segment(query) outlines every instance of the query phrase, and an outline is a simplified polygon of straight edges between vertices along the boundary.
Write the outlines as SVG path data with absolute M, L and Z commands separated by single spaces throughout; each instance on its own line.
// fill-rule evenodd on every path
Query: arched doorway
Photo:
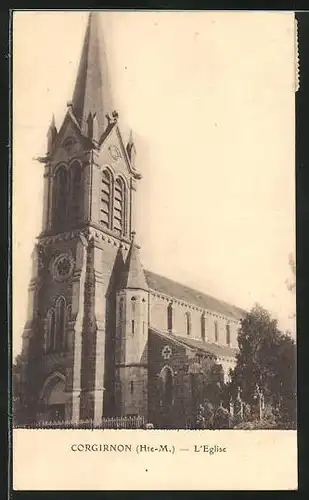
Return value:
M 161 371 L 159 376 L 160 382 L 160 393 L 161 415 L 161 426 L 164 428 L 171 428 L 173 425 L 173 421 L 172 410 L 174 399 L 174 388 L 173 371 L 169 366 L 165 366 Z
M 44 419 L 52 422 L 65 420 L 65 406 L 67 399 L 67 395 L 65 391 L 65 378 L 62 374 L 56 373 L 47 378 L 45 383 L 41 392 L 41 400 L 43 404 L 44 408 Z

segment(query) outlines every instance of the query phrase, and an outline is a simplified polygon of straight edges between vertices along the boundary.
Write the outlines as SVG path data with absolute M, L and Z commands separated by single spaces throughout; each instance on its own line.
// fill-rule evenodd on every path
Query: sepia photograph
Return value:
M 239 13 L 89 12 L 25 11 L 14 14 L 13 116 L 14 120 L 13 155 L 13 426 L 19 428 L 38 429 L 296 429 L 296 369 L 294 161 L 295 35 L 292 14 Z
M 13 193 L 12 288 L 12 377 L 13 477 L 15 490 L 116 490 L 174 489 L 208 490 L 297 489 L 296 284 L 295 217 L 295 97 L 300 83 L 296 25 L 294 12 L 204 11 L 113 11 L 14 11 L 12 22 L 12 189 Z

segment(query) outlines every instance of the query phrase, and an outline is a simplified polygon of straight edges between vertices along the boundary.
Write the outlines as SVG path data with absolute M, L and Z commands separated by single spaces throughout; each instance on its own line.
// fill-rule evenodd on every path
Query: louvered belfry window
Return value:
M 113 228 L 116 233 L 120 235 L 124 234 L 125 230 L 124 223 L 124 199 L 125 195 L 124 184 L 122 180 L 118 178 L 115 183 L 114 206 L 114 221 Z
M 101 189 L 101 197 L 100 218 L 100 222 L 105 228 L 109 229 L 110 227 L 111 202 L 112 186 L 112 182 L 111 175 L 108 170 L 104 170 L 102 174 Z
M 83 193 L 82 174 L 82 170 L 80 165 L 78 162 L 74 162 L 71 167 L 71 208 L 70 206 L 71 212 L 71 222 L 74 226 L 81 222 L 83 215 L 82 211 L 83 205 Z

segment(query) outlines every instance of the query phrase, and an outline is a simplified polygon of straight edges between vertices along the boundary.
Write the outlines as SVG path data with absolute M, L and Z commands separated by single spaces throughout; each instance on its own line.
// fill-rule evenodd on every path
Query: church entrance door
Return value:
M 160 427 L 165 428 L 173 428 L 173 411 L 172 413 L 174 396 L 173 377 L 173 373 L 171 367 L 165 366 L 162 370 L 160 374 L 161 396 L 161 422 Z
M 50 377 L 49 377 L 44 385 L 42 397 L 43 402 L 45 410 L 41 418 L 48 421 L 53 422 L 61 421 L 65 420 L 65 409 L 67 398 L 67 394 L 65 390 L 65 377 L 54 374 Z

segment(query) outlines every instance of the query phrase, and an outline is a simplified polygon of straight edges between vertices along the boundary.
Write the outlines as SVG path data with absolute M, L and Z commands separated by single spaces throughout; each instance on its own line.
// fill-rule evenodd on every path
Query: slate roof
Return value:
M 236 306 L 227 303 L 223 301 L 172 280 L 152 272 L 148 270 L 144 270 L 144 272 L 149 288 L 174 298 L 190 303 L 199 307 L 205 309 L 230 317 L 236 320 L 240 319 L 244 316 L 245 312 L 244 310 Z
M 197 351 L 201 351 L 206 354 L 210 354 L 217 358 L 223 357 L 228 358 L 235 358 L 238 351 L 237 349 L 226 346 L 221 345 L 191 338 L 178 336 L 167 332 L 161 331 L 151 327 L 150 330 L 149 328 L 150 333 L 158 334 L 175 343 L 184 345 L 184 346 Z

